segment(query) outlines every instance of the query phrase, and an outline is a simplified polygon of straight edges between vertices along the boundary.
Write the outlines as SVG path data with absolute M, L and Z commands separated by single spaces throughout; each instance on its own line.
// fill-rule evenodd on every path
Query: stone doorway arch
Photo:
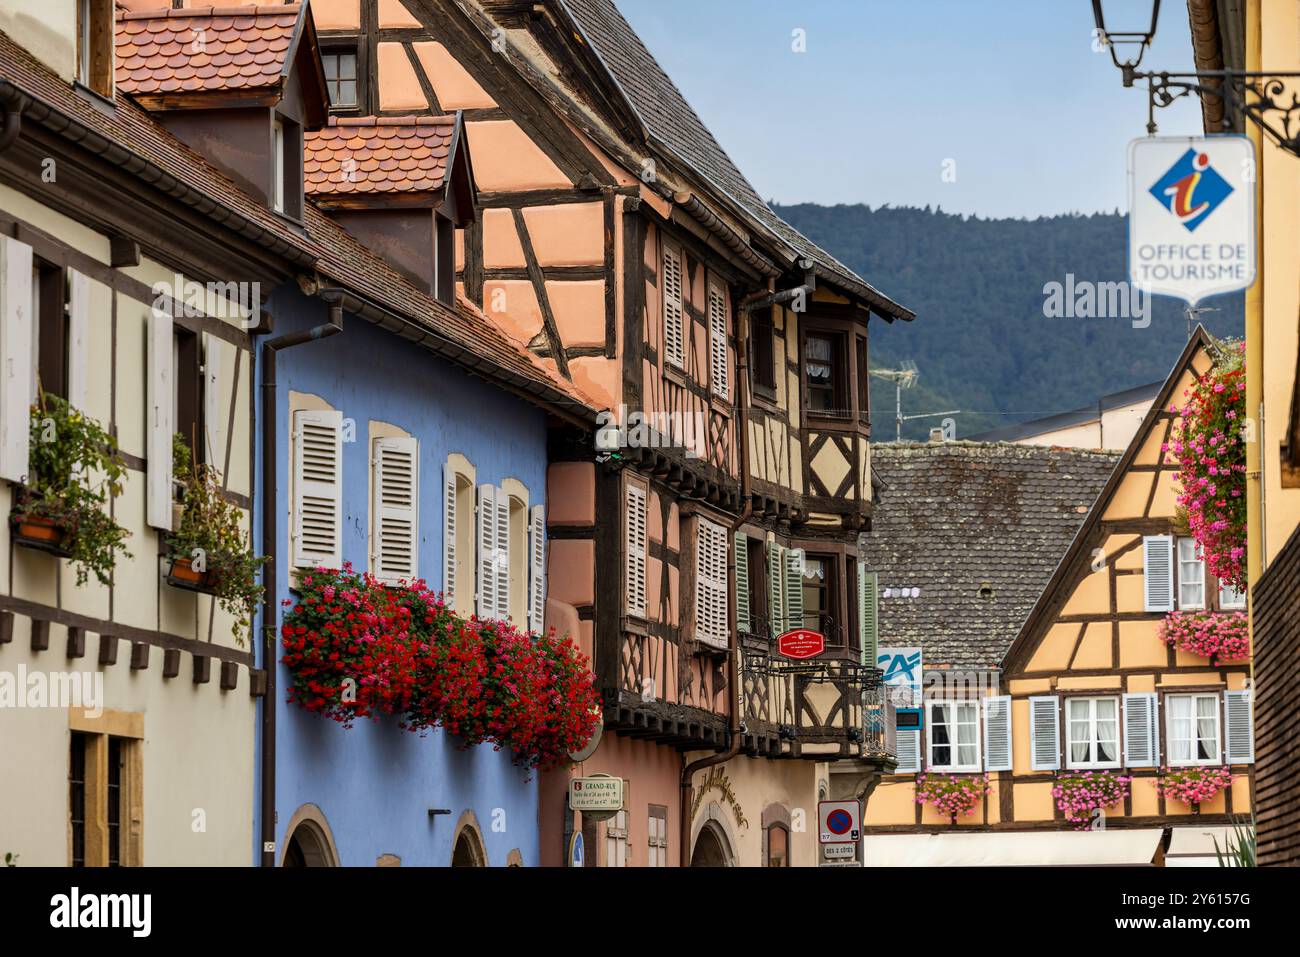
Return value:
M 734 865 L 734 857 L 727 837 L 721 828 L 713 821 L 708 821 L 700 829 L 696 839 L 690 862 L 690 867 L 728 867 Z
M 307 804 L 299 808 L 292 817 L 286 830 L 286 839 L 281 861 L 282 867 L 339 867 L 339 858 L 329 825 L 319 807 L 313 804 Z

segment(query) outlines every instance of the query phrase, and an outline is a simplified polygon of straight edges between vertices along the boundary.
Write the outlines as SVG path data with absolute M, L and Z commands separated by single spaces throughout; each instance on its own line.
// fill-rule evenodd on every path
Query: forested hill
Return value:
M 903 394 L 904 415 L 958 409 L 958 437 L 1087 405 L 1102 395 L 1164 379 L 1186 341 L 1186 320 L 1182 303 L 1156 296 L 1148 328 L 1135 328 L 1129 318 L 1046 318 L 1044 284 L 1073 281 L 1114 282 L 1126 280 L 1127 219 L 1119 214 L 1065 215 L 1031 220 L 970 218 L 931 209 L 801 204 L 774 207 L 781 216 L 866 278 L 873 286 L 916 312 L 915 322 L 872 323 L 871 366 L 888 368 L 910 358 L 921 370 L 917 386 Z M 1243 295 L 1237 294 L 1202 302 L 1201 322 L 1216 336 L 1243 334 Z M 893 440 L 895 387 L 874 377 L 872 391 L 874 435 L 881 440 Z M 938 418 L 909 423 L 904 437 L 924 438 Z

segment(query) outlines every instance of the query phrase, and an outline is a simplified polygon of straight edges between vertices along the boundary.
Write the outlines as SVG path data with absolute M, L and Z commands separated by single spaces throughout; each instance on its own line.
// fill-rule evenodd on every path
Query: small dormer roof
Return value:
M 274 104 L 283 96 L 296 61 L 301 61 L 303 86 L 320 95 L 306 97 L 308 127 L 324 123 L 328 99 L 308 3 L 290 5 L 215 7 L 120 11 L 115 31 L 117 87 L 150 109 L 216 108 L 250 104 Z
M 473 186 L 459 113 L 443 116 L 331 117 L 326 127 L 305 136 L 304 182 L 308 196 L 324 207 L 401 205 L 414 206 L 440 206 L 449 194 L 455 197 L 457 226 L 473 220 Z

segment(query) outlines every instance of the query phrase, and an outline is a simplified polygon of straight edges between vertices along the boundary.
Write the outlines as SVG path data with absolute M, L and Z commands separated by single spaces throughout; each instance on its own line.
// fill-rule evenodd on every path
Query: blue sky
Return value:
M 1146 90 L 1124 88 L 1108 53 L 1092 50 L 1092 12 L 1086 0 L 721 0 L 617 0 L 619 7 L 710 129 L 763 196 L 777 201 L 941 206 L 945 211 L 1000 217 L 1126 209 L 1125 161 L 1127 141 L 1146 134 Z M 1156 39 L 1142 66 L 1177 71 L 1193 69 L 1185 3 L 1165 0 Z M 1200 134 L 1199 106 L 1186 100 L 1157 113 L 1161 134 Z M 1122 11 L 1150 20 L 1150 0 L 1107 0 L 1108 25 L 1116 27 Z M 807 52 L 792 52 L 792 31 L 804 30 Z M 956 182 L 943 182 L 944 161 L 955 160 Z

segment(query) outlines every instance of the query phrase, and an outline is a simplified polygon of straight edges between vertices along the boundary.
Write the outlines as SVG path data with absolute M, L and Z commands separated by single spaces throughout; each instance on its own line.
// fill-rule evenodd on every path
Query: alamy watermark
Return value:
M 52 708 L 65 710 L 70 707 L 83 708 L 87 717 L 99 717 L 103 712 L 104 690 L 104 677 L 102 672 L 94 671 L 73 672 L 28 670 L 24 664 L 18 664 L 16 671 L 0 671 L 0 708 Z
M 157 281 L 150 287 L 154 297 L 152 307 L 154 314 L 193 318 L 207 317 L 235 322 L 243 329 L 252 329 L 261 323 L 261 282 L 211 282 L 201 283 L 175 274 L 170 282 L 162 280 Z
M 687 458 L 700 458 L 707 430 L 704 412 L 628 412 L 626 404 L 620 404 L 617 411 L 605 410 L 598 414 L 595 444 L 602 461 L 614 456 L 621 448 L 682 448 Z
M 1051 281 L 1044 284 L 1042 291 L 1044 298 L 1042 314 L 1047 318 L 1070 318 L 1129 319 L 1133 328 L 1147 328 L 1151 322 L 1151 293 L 1142 286 L 1131 282 L 1099 282 L 1076 279 L 1073 273 L 1066 273 L 1065 282 Z

